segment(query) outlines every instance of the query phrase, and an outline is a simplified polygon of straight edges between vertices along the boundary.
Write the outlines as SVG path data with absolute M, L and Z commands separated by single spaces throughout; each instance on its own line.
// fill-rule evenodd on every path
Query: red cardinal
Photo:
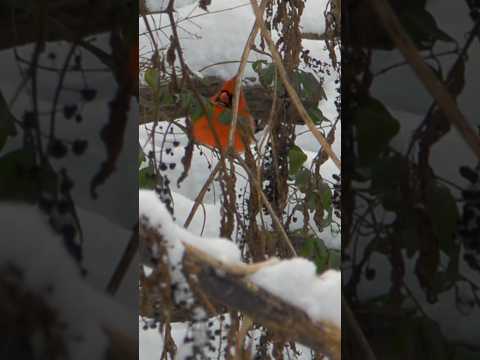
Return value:
M 229 133 L 233 116 L 233 101 L 236 76 L 224 83 L 220 91 L 210 98 L 213 108 L 210 124 L 206 115 L 203 115 L 193 120 L 193 137 L 197 143 L 226 150 L 228 146 L 228 141 Z M 234 150 L 239 153 L 244 152 L 246 146 L 250 144 L 253 138 L 253 134 L 255 129 L 255 122 L 248 109 L 248 106 L 242 90 L 239 97 L 239 103 L 238 118 L 233 144 Z M 214 131 L 217 136 L 220 144 L 215 140 Z

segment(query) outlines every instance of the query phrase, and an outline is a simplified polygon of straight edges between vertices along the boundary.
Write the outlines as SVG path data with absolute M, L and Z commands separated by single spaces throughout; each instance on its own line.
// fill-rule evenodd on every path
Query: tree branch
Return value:
M 339 170 L 341 167 L 341 163 L 339 159 L 333 151 L 329 143 L 317 128 L 307 112 L 298 95 L 288 80 L 288 76 L 279 53 L 278 52 L 272 39 L 269 31 L 267 30 L 263 20 L 261 11 L 256 1 L 257 0 L 250 0 L 254 12 L 256 17 L 256 21 L 261 30 L 261 34 L 267 43 L 281 79 L 295 107 L 307 126 L 319 143 L 335 164 Z
M 207 253 L 189 244 L 183 243 L 185 251 L 182 263 L 184 273 L 187 278 L 194 279 L 197 291 L 193 291 L 197 300 L 206 310 L 210 309 L 210 315 L 225 313 L 225 309 L 237 311 L 244 313 L 256 323 L 267 328 L 281 338 L 301 343 L 328 356 L 333 360 L 341 360 L 341 331 L 337 326 L 327 321 L 315 322 L 302 310 L 287 303 L 282 299 L 258 287 L 246 277 L 262 268 L 274 265 L 279 260 L 275 259 L 253 264 L 231 264 L 220 261 Z M 148 220 L 140 220 L 140 240 L 148 243 L 164 241 L 162 234 L 148 224 Z M 171 316 L 188 314 L 190 309 L 181 310 L 180 305 Z M 170 319 L 174 321 L 179 319 Z

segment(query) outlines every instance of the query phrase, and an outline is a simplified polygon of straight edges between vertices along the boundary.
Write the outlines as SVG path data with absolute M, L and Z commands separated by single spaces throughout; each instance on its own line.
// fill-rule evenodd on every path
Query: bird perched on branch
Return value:
M 233 117 L 233 104 L 236 76 L 225 82 L 219 92 L 209 99 L 212 106 L 210 121 L 205 113 L 198 117 L 193 119 L 193 138 L 197 143 L 224 150 L 228 148 L 228 139 Z M 252 142 L 255 129 L 255 122 L 249 111 L 248 106 L 243 91 L 241 91 L 239 97 L 238 119 L 233 141 L 233 147 L 236 152 L 241 153 L 245 151 L 245 147 Z

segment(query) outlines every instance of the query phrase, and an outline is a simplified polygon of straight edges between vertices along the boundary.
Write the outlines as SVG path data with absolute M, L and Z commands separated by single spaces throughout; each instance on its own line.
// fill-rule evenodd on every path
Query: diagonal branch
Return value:
M 331 360 L 341 360 L 341 331 L 337 326 L 327 321 L 314 321 L 302 310 L 287 303 L 282 299 L 257 286 L 251 281 L 228 272 L 219 271 L 191 252 L 187 252 L 188 255 L 184 258 L 184 268 L 191 275 L 195 275 L 202 292 L 208 297 L 211 303 L 239 311 L 245 314 L 253 321 L 267 328 L 277 336 L 301 343 L 328 356 Z
M 239 69 L 236 76 L 235 87 L 234 92 L 233 103 L 233 107 L 232 124 L 229 131 L 228 143 L 228 147 L 231 148 L 233 147 L 233 141 L 238 119 L 239 103 L 241 83 L 251 49 L 257 35 L 259 28 L 258 24 L 259 23 L 255 22 L 244 47 L 240 62 Z M 267 4 L 271 0 L 262 0 L 260 7 L 260 11 L 263 17 L 263 13 Z
M 461 112 L 458 107 L 455 101 L 445 86 L 435 75 L 431 69 L 426 65 L 413 42 L 405 31 L 401 23 L 388 2 L 383 0 L 370 0 L 371 5 L 378 15 L 385 28 L 392 40 L 411 66 L 424 86 L 435 100 L 438 106 L 444 113 L 449 122 L 458 130 L 465 141 L 480 161 L 480 138 Z
M 280 55 L 277 50 L 271 36 L 264 23 L 262 14 L 256 0 L 250 0 L 254 12 L 256 17 L 256 24 L 260 27 L 262 36 L 266 41 L 282 81 L 295 107 L 309 129 L 328 155 L 339 169 L 341 168 L 341 163 L 339 159 L 333 151 L 329 143 L 317 128 L 307 112 L 295 90 L 289 82 L 287 73 L 281 59 Z

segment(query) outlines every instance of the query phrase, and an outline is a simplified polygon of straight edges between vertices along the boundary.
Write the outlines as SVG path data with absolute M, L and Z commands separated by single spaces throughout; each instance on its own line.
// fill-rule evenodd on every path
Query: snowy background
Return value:
M 248 0 L 215 0 L 208 8 L 208 13 L 199 8 L 195 0 L 175 1 L 176 9 L 175 16 L 177 21 L 180 41 L 188 67 L 201 76 L 217 76 L 227 80 L 238 72 L 238 63 L 220 64 L 203 69 L 208 65 L 239 60 L 249 33 L 254 22 L 254 16 Z M 157 128 L 155 147 L 157 159 L 167 164 L 177 164 L 163 172 L 170 179 L 174 205 L 174 215 L 176 224 L 183 226 L 195 199 L 217 161 L 213 153 L 205 147 L 195 147 L 189 176 L 177 187 L 176 182 L 183 170 L 180 160 L 185 152 L 183 148 L 188 142 L 186 135 L 172 124 L 167 129 L 165 124 L 160 123 Z M 204 198 L 204 210 L 199 209 L 188 229 L 192 234 L 210 237 L 218 237 L 220 225 L 220 188 L 215 182 Z M 323 13 L 327 1 L 308 0 L 301 20 L 302 31 L 321 35 L 325 27 Z M 162 339 L 157 329 L 146 330 L 140 321 L 140 360 L 157 359 L 162 349 Z M 319 107 L 324 115 L 333 122 L 338 117 L 335 101 L 338 95 L 335 81 L 339 79 L 339 73 L 333 72 L 324 77 L 324 88 L 328 100 L 322 100 Z M 158 48 L 166 48 L 169 44 L 170 29 L 168 16 L 160 14 L 148 16 L 149 25 L 156 30 L 154 36 Z M 318 143 L 305 126 L 297 126 L 297 136 L 296 143 L 309 156 L 305 165 L 307 168 L 320 148 Z M 298 272 L 292 281 L 311 280 L 314 273 L 314 265 L 299 258 L 297 263 L 289 264 L 287 272 L 296 267 Z M 330 59 L 322 41 L 310 40 L 302 40 L 303 47 L 310 50 L 310 55 L 330 64 Z M 154 48 L 144 23 L 140 20 L 140 57 L 150 58 Z M 311 225 L 329 248 L 340 249 L 340 235 L 327 230 L 320 233 L 312 220 Z M 140 144 L 146 153 L 152 149 L 151 124 L 140 126 L 139 134 Z M 187 329 L 186 324 L 174 323 L 172 333 L 178 346 L 182 347 L 183 338 Z M 321 174 L 324 179 L 333 181 L 332 175 L 340 173 L 329 159 L 321 168 Z M 237 193 L 242 193 L 248 184 L 246 173 L 237 167 Z M 285 276 L 286 272 L 279 267 L 271 274 L 263 275 L 268 281 L 262 282 L 260 273 L 258 281 L 266 285 L 279 283 L 271 279 L 277 276 Z M 151 12 L 163 10 L 169 1 L 151 0 L 145 3 Z M 333 150 L 340 157 L 341 128 L 338 123 Z M 244 76 L 258 83 L 257 75 L 249 64 Z M 310 350 L 300 347 L 302 359 L 311 359 Z M 253 61 L 267 58 L 252 51 L 249 60 Z M 340 279 L 333 294 L 338 296 L 338 311 L 340 304 Z M 213 328 L 218 328 L 222 323 L 217 319 L 212 319 Z M 142 199 L 146 196 L 141 194 L 140 201 L 140 212 L 143 208 Z M 308 288 L 304 283 L 299 283 L 299 289 Z M 301 218 L 296 225 L 301 228 L 303 223 Z M 254 342 L 257 335 L 250 333 Z M 261 138 L 263 133 L 256 134 L 257 139 Z M 316 300 L 306 298 L 305 303 Z M 173 146 L 173 142 L 178 142 L 180 146 Z M 285 357 L 294 355 L 286 352 Z M 303 308 L 308 305 L 296 304 Z M 283 294 L 280 287 L 278 295 Z M 274 40 L 278 35 L 273 33 Z

